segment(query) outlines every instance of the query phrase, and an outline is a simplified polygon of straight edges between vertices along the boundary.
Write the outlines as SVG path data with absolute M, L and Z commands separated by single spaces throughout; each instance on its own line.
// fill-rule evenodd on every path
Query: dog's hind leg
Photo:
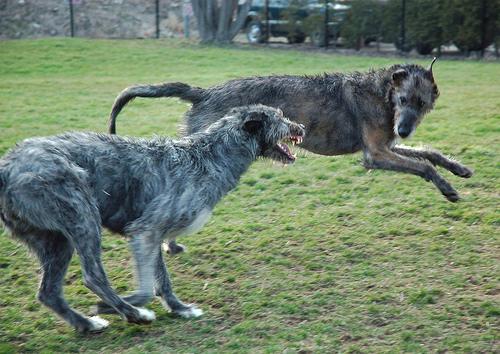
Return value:
M 17 214 L 24 216 L 35 229 L 58 231 L 70 242 L 80 257 L 85 285 L 112 307 L 130 322 L 139 323 L 148 323 L 155 319 L 153 311 L 137 308 L 122 300 L 111 288 L 101 262 L 101 220 L 96 200 L 86 182 L 86 176 L 79 168 L 69 165 L 63 160 L 54 158 L 56 164 L 49 173 L 27 173 L 11 185 L 11 192 L 5 203 Z
M 434 165 L 440 166 L 446 169 L 459 177 L 467 178 L 472 177 L 473 171 L 456 161 L 451 160 L 442 154 L 438 151 L 430 149 L 419 149 L 411 148 L 403 146 L 397 146 L 392 149 L 392 151 L 400 155 L 416 158 L 425 159 L 429 161 Z
M 200 317 L 203 313 L 203 311 L 192 304 L 185 304 L 180 301 L 173 292 L 169 275 L 161 253 L 158 251 L 156 259 L 156 282 L 155 287 L 156 291 L 156 295 L 161 297 L 163 304 L 174 313 L 186 318 Z
M 30 248 L 37 256 L 41 264 L 43 273 L 37 297 L 39 301 L 59 315 L 63 319 L 75 328 L 78 332 L 99 332 L 108 326 L 108 322 L 98 317 L 87 318 L 71 308 L 65 300 L 63 294 L 63 280 L 65 275 L 73 253 L 73 247 L 67 239 L 61 234 L 53 232 L 40 232 L 35 235 L 26 235 L 21 238 L 28 244 Z

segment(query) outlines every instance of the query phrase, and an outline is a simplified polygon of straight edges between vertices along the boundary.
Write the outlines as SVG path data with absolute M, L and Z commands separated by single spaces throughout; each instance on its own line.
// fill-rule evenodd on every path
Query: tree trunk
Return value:
M 199 35 L 202 43 L 230 43 L 238 33 L 243 25 L 251 5 L 251 0 L 246 0 L 243 5 L 238 6 L 238 0 L 191 0 L 194 14 L 197 22 Z

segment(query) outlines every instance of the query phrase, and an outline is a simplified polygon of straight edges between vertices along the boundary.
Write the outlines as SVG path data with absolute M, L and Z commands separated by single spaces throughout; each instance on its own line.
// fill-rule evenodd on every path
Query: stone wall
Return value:
M 156 34 L 155 0 L 73 0 L 75 36 L 80 37 L 111 38 L 153 38 Z M 33 38 L 51 36 L 70 36 L 70 13 L 68 0 L 0 0 L 0 38 Z M 182 6 L 183 0 L 160 0 L 160 37 L 183 36 Z M 196 27 L 192 17 L 190 28 Z

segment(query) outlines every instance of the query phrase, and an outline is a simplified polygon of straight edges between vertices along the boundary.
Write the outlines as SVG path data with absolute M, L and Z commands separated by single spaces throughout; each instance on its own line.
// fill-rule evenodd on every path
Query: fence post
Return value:
M 328 27 L 329 19 L 329 0 L 325 0 L 324 5 L 325 14 L 324 19 L 324 45 L 325 49 L 328 47 L 329 43 L 329 31 Z
M 70 31 L 71 37 L 74 37 L 74 17 L 73 4 L 73 0 L 68 0 L 69 5 L 70 21 Z
M 266 27 L 266 43 L 269 43 L 270 33 L 270 24 L 269 5 L 269 0 L 265 0 L 265 9 Z
M 405 37 L 406 37 L 405 28 L 405 24 L 406 18 L 405 20 L 406 6 L 406 0 L 402 0 L 401 7 L 401 41 L 400 39 L 401 52 L 405 52 L 406 48 Z
M 160 8 L 159 0 L 156 0 L 155 3 L 155 10 L 156 28 L 156 38 L 159 39 L 160 37 L 160 18 L 159 14 Z
M 481 53 L 480 51 L 482 59 L 483 58 L 485 53 L 486 35 L 486 25 L 487 9 L 486 2 L 487 1 L 483 0 L 481 2 Z

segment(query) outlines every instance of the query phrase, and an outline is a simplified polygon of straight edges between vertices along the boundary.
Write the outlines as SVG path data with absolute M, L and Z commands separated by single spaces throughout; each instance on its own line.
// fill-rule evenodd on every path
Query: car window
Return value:
M 289 0 L 269 0 L 269 6 L 272 7 L 276 7 L 280 8 L 284 7 L 285 8 L 289 6 Z M 252 6 L 264 7 L 266 2 L 265 0 L 252 0 Z
M 270 6 L 275 7 L 288 7 L 289 4 L 289 0 L 270 0 L 269 2 Z

